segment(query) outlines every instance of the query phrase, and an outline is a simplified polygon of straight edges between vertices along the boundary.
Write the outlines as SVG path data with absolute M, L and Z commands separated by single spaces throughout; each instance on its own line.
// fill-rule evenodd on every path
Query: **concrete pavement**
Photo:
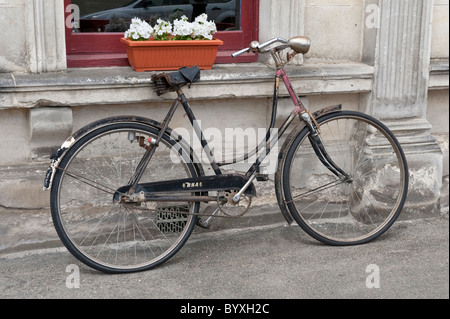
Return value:
M 377 240 L 366 245 L 341 248 L 326 246 L 311 238 L 295 225 L 290 226 L 280 223 L 237 229 L 231 229 L 199 235 L 194 234 L 174 258 L 159 268 L 146 272 L 123 275 L 107 275 L 86 267 L 73 257 L 63 248 L 56 248 L 25 251 L 0 255 L 0 298 L 112 298 L 197 299 L 190 304 L 202 305 L 202 299 L 231 299 L 235 302 L 242 299 L 362 298 L 449 298 L 449 226 L 448 213 L 432 218 L 396 222 L 391 229 Z M 182 311 L 179 300 L 178 305 L 169 310 L 175 314 Z M 225 311 L 216 304 L 216 314 Z M 275 301 L 265 300 L 266 305 Z M 277 309 L 272 304 L 272 313 Z

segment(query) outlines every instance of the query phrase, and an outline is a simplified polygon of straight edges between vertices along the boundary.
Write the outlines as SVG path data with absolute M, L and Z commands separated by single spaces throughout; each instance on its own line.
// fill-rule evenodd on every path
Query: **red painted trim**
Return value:
M 128 58 L 126 53 L 108 53 L 110 54 L 102 53 L 95 54 L 74 54 L 67 57 L 67 63 L 69 68 L 90 67 L 102 67 L 125 66 L 129 66 Z
M 123 33 L 72 33 L 70 28 L 66 28 L 66 40 L 67 62 L 69 68 L 80 67 L 93 67 L 120 66 L 129 65 L 126 56 L 126 52 L 125 45 L 119 41 L 123 37 Z M 253 54 L 244 55 L 237 58 L 231 58 L 231 54 L 247 46 L 252 40 L 258 40 L 259 30 L 259 0 L 243 0 L 241 7 L 241 31 L 216 32 L 215 37 L 223 41 L 224 45 L 219 48 L 216 63 L 244 63 L 257 61 L 257 56 Z M 65 9 L 71 4 L 71 0 L 64 0 Z M 65 20 L 69 16 L 70 12 L 65 12 Z

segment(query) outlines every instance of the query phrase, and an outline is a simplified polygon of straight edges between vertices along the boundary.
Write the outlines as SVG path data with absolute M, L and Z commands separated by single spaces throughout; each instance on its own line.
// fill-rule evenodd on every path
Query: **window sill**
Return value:
M 38 106 L 63 106 L 154 102 L 164 100 L 172 100 L 175 96 L 174 92 L 159 97 L 152 91 L 150 78 L 155 72 L 138 73 L 127 67 L 113 67 L 111 68 L 85 68 L 71 69 L 61 72 L 38 74 L 19 73 L 11 74 L 0 74 L 0 92 L 2 96 L 0 103 L 0 109 L 11 108 L 30 108 Z M 193 85 L 191 89 L 184 89 L 188 99 L 215 99 L 267 97 L 271 97 L 273 93 L 274 69 L 261 63 L 248 63 L 246 64 L 216 64 L 212 70 L 202 71 L 201 81 Z M 294 87 L 299 95 L 371 92 L 374 67 L 365 64 L 348 62 L 336 64 L 306 64 L 302 66 L 286 66 Z M 280 96 L 287 96 L 287 91 L 283 87 L 280 91 Z

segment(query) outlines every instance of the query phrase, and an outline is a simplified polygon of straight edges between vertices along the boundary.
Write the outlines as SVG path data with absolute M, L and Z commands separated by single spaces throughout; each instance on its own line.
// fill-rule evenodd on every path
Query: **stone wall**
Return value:
M 422 1 L 353 0 L 348 1 L 314 0 L 260 0 L 260 42 L 276 36 L 288 37 L 306 33 L 312 40 L 312 50 L 304 57 L 298 57 L 290 68 L 295 88 L 306 100 L 313 110 L 332 104 L 343 103 L 345 108 L 362 110 L 382 119 L 394 130 L 404 145 L 411 168 L 411 211 L 434 212 L 439 211 L 439 200 L 448 185 L 448 0 Z M 148 74 L 136 74 L 127 68 L 81 69 L 67 69 L 65 58 L 64 25 L 64 9 L 62 0 L 0 0 L 0 27 L 2 34 L 0 45 L 0 177 L 0 206 L 32 208 L 45 207 L 49 195 L 36 190 L 41 188 L 42 177 L 48 163 L 48 150 L 60 145 L 70 133 L 94 119 L 115 114 L 133 114 L 161 118 L 169 103 L 169 96 L 162 99 L 152 93 L 149 86 Z M 232 124 L 239 126 L 265 127 L 270 113 L 273 75 L 266 58 L 260 57 L 261 63 L 242 65 L 216 65 L 213 71 L 203 72 L 203 81 L 186 92 L 206 126 L 214 126 L 225 121 L 216 119 L 217 113 L 222 118 L 238 118 Z M 280 121 L 290 108 L 282 96 Z M 184 126 L 182 113 L 175 120 L 174 126 Z M 26 192 L 36 194 L 31 197 L 23 196 Z

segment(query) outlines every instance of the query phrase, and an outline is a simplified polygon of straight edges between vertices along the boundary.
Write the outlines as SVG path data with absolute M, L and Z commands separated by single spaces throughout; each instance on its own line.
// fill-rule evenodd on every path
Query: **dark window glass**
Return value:
M 153 26 L 158 18 L 171 21 L 185 15 L 192 21 L 200 14 L 205 13 L 208 15 L 208 20 L 215 21 L 218 31 L 225 31 L 240 30 L 240 0 L 137 0 L 133 1 L 127 0 L 72 0 L 72 4 L 78 6 L 80 10 L 80 25 L 74 25 L 74 32 L 123 32 L 128 29 L 132 18 L 136 17 L 147 21 Z

